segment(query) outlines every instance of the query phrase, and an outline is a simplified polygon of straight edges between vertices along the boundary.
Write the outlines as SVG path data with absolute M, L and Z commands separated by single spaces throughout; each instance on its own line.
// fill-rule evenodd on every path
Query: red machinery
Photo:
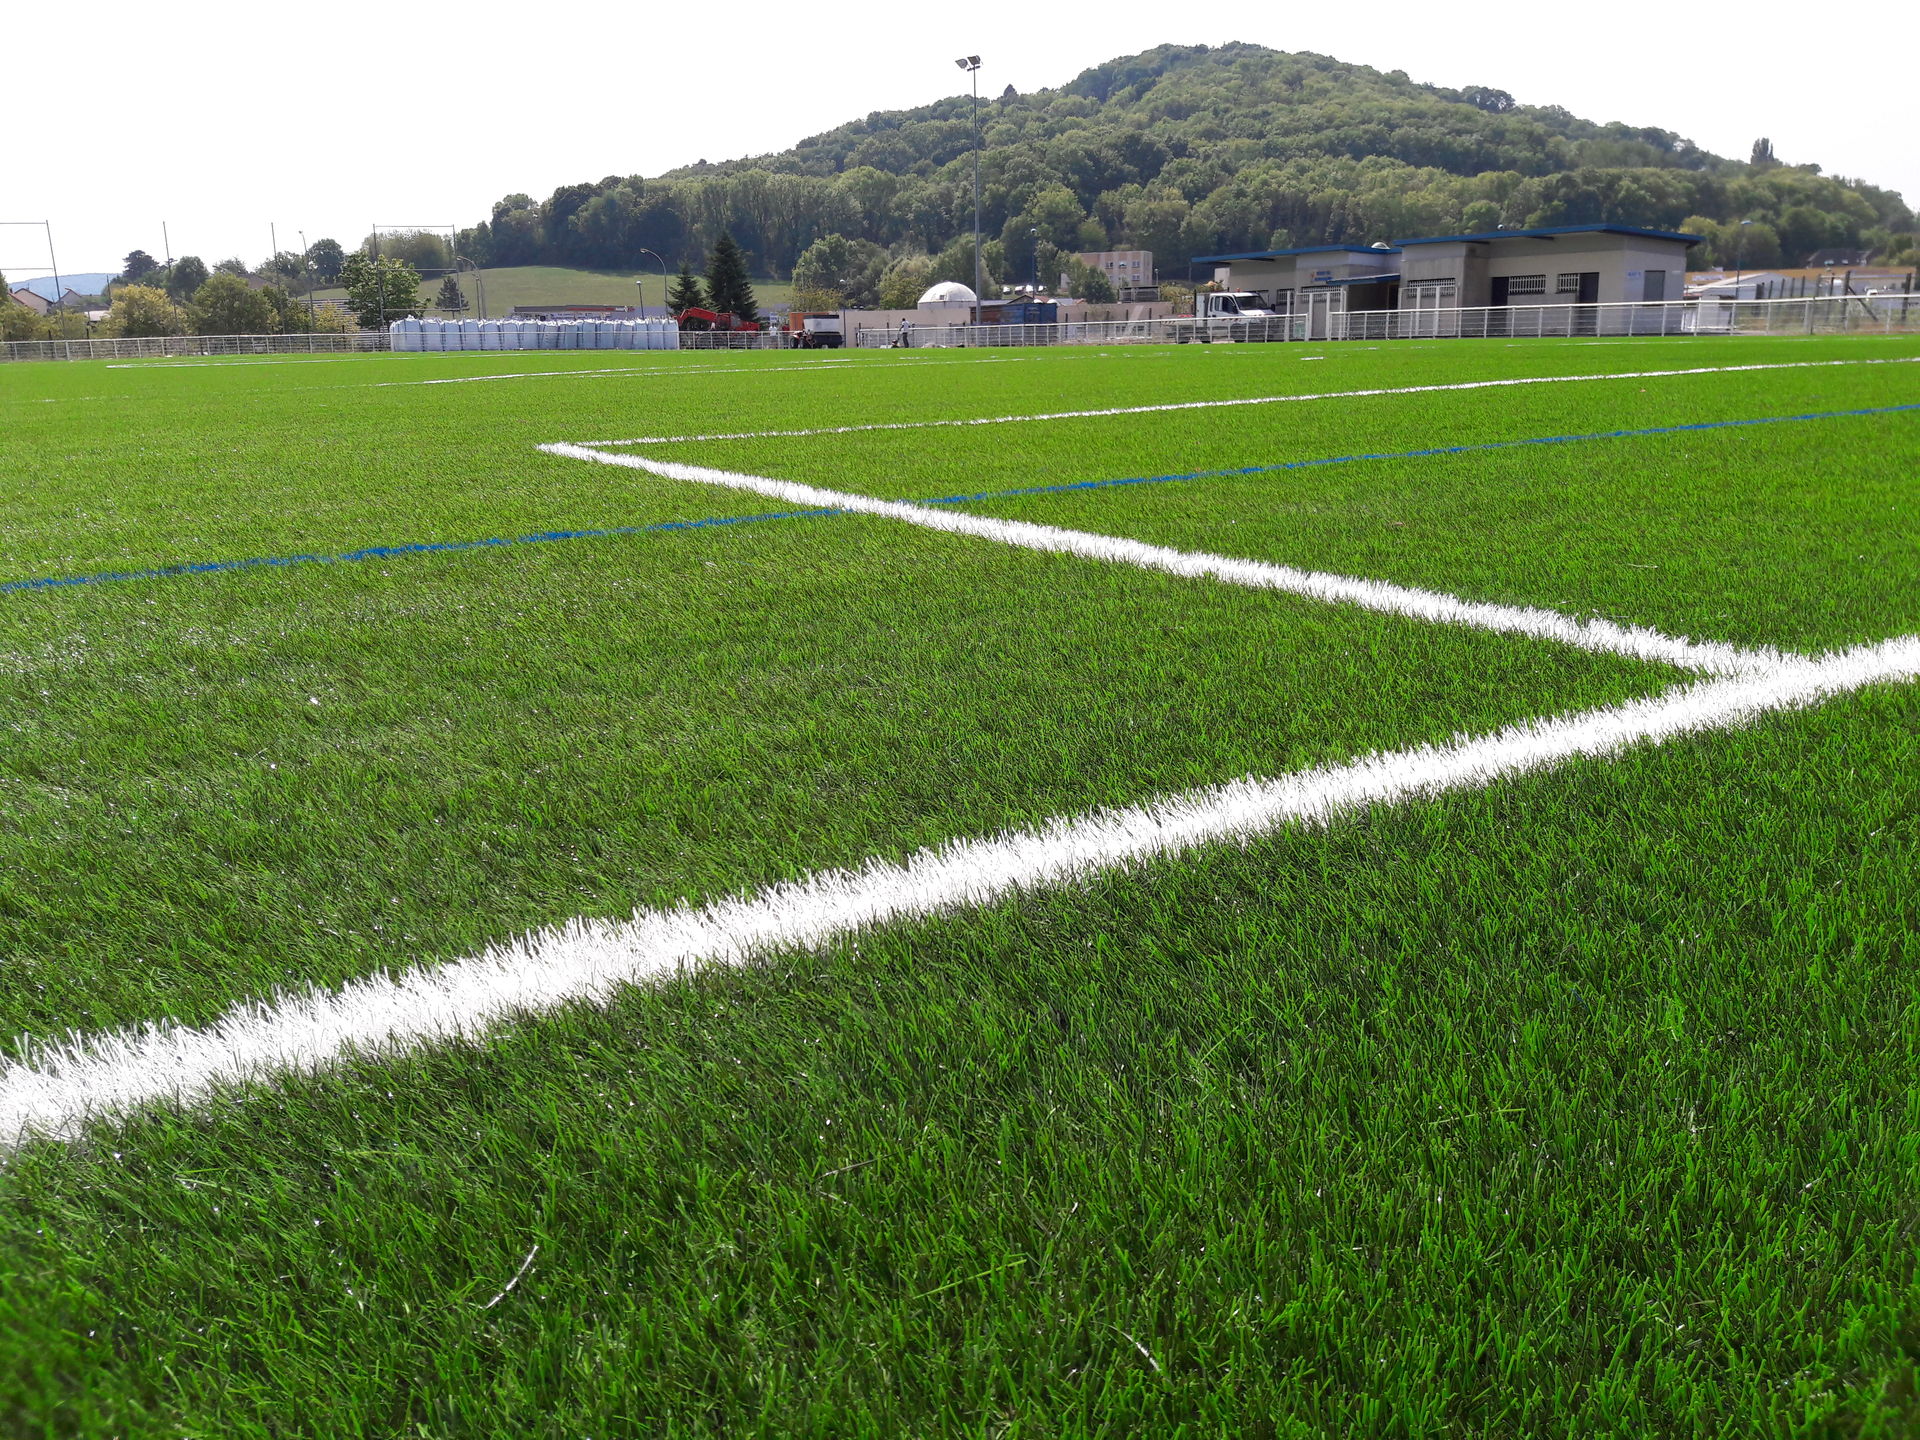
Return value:
M 762 330 L 761 324 L 742 321 L 730 313 L 719 313 L 700 307 L 689 307 L 674 318 L 682 331 L 755 332 Z

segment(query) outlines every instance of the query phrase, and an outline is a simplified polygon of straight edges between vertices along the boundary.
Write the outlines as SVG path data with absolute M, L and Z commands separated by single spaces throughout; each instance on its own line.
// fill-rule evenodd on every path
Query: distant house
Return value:
M 1863 267 L 1869 264 L 1873 251 L 1857 248 L 1828 248 L 1819 250 L 1808 256 L 1804 262 L 1804 267 L 1810 269 Z
M 1104 274 L 1113 285 L 1118 297 L 1123 300 L 1139 298 L 1154 299 L 1158 295 L 1154 257 L 1150 250 L 1131 250 L 1076 253 L 1072 258 L 1089 267 Z M 1067 288 L 1063 277 L 1062 289 Z M 1133 292 L 1152 292 L 1139 294 Z
M 10 298 L 39 315 L 48 315 L 52 309 L 52 303 L 33 290 L 22 287 L 10 290 Z

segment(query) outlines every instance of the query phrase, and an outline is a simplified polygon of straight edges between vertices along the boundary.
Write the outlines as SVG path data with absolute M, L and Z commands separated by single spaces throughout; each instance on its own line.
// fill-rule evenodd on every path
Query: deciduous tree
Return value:
M 221 270 L 209 278 L 194 294 L 190 308 L 195 333 L 207 335 L 251 335 L 279 333 L 278 316 L 267 291 L 253 289 L 242 276 Z
M 188 255 L 182 257 L 174 263 L 168 272 L 166 284 L 167 294 L 177 302 L 188 300 L 209 277 L 209 272 L 204 262 L 197 256 Z
M 797 302 L 804 308 L 870 307 L 876 303 L 880 282 L 887 264 L 887 253 L 879 246 L 867 240 L 850 240 L 845 235 L 835 234 L 822 237 L 800 255 L 792 273 Z
M 410 264 L 388 258 L 373 260 L 362 252 L 355 252 L 343 265 L 341 277 L 347 291 L 348 306 L 363 329 L 378 329 L 399 318 L 419 315 L 423 308 L 419 299 L 419 275 Z
M 324 237 L 309 246 L 307 257 L 311 264 L 313 275 L 321 284 L 330 285 L 336 281 L 345 262 L 345 252 L 337 240 Z
M 128 284 L 116 288 L 112 305 L 99 331 L 107 337 L 179 336 L 189 332 L 189 316 L 164 291 L 156 287 Z
M 128 254 L 123 261 L 122 280 L 129 283 L 138 283 L 160 268 L 159 263 L 149 254 L 141 249 L 136 249 Z

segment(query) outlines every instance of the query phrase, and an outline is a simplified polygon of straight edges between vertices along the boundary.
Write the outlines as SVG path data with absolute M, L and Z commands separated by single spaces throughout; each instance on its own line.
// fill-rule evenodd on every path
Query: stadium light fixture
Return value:
M 978 72 L 982 63 L 980 55 L 970 55 L 955 59 L 956 66 L 969 73 L 972 81 L 972 111 L 974 136 L 973 155 L 973 191 L 974 305 L 973 322 L 977 327 L 981 322 L 981 295 L 983 287 L 980 212 L 980 127 L 978 105 Z

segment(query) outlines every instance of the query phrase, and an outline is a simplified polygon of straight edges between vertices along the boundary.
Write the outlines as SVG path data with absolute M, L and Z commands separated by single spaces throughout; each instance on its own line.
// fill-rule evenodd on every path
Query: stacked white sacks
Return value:
M 553 349 L 576 350 L 679 350 L 679 330 L 671 319 L 538 321 L 513 318 L 499 321 L 418 319 L 407 317 L 389 324 L 390 348 L 396 352 Z

